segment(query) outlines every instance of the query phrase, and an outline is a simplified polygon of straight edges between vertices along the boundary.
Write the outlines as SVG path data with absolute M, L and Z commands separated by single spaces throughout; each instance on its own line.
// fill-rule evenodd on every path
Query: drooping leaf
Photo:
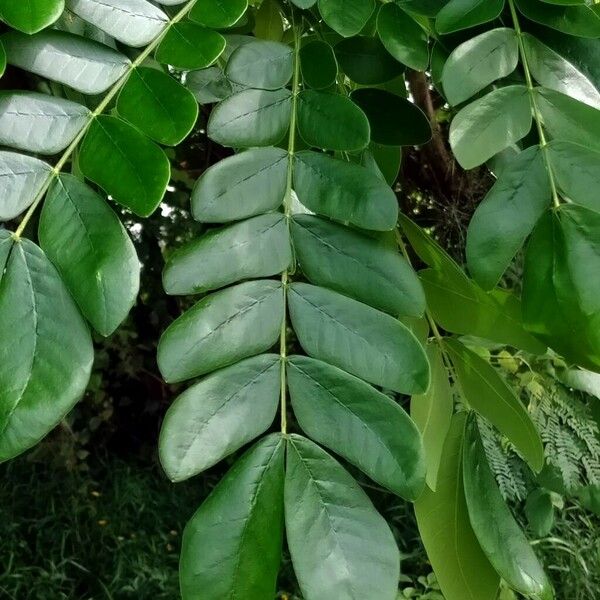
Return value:
M 600 37 L 600 15 L 594 7 L 583 4 L 572 6 L 566 6 L 554 5 L 536 0 L 515 0 L 518 8 L 528 19 L 567 34 L 582 37 L 596 38 Z
M 294 569 L 304 597 L 315 600 L 394 600 L 397 591 L 399 572 L 399 554 L 392 534 L 385 520 L 378 514 L 367 496 L 353 478 L 328 454 L 312 442 L 298 435 L 291 435 L 288 440 L 285 486 L 285 513 L 287 537 Z
M 47 30 L 32 36 L 13 31 L 2 35 L 2 43 L 6 50 L 8 62 L 13 65 L 46 78 L 62 83 L 85 94 L 100 94 L 116 83 L 126 72 L 130 63 L 126 56 L 99 42 L 66 32 L 51 30 Z
M 472 27 L 494 20 L 501 14 L 504 6 L 504 0 L 451 0 L 437 13 L 436 24 L 436 28 L 439 33 L 446 34 Z
M 218 29 L 227 28 L 233 26 L 242 16 L 246 10 L 248 4 L 246 0 L 205 0 L 196 3 L 190 12 L 190 18 L 195 21 L 207 27 Z
M 188 243 L 177 250 L 168 258 L 163 276 L 163 283 L 166 293 L 180 295 L 195 294 L 222 287 L 241 280 L 275 275 L 285 270 L 290 264 L 292 258 L 291 243 L 286 219 L 282 213 L 272 213 L 254 217 L 224 228 L 214 230 Z
M 294 171 L 294 188 L 301 203 L 313 212 L 356 225 L 362 228 L 383 231 L 394 229 L 398 214 L 397 200 L 394 193 L 382 180 L 365 168 L 355 164 L 333 158 L 323 153 L 303 151 L 295 154 Z
M 219 600 L 236 597 L 252 600 L 262 600 L 275 596 L 277 575 L 281 559 L 283 527 L 284 443 L 279 435 L 274 434 L 263 439 L 242 456 L 228 472 L 188 523 L 183 534 L 180 573 L 182 600 Z
M 285 193 L 288 164 L 288 154 L 281 149 L 268 147 L 250 149 L 221 161 L 210 167 L 197 182 L 192 193 L 192 213 L 195 219 L 202 222 L 217 223 L 242 219 L 276 209 L 282 203 Z
M 511 85 L 493 91 L 481 98 L 476 100 L 459 111 L 452 121 L 450 131 L 450 143 L 459 164 L 465 169 L 470 169 L 480 165 L 499 152 L 523 138 L 531 130 L 532 118 L 528 89 L 521 85 Z
M 206 296 L 172 323 L 162 335 L 158 348 L 158 365 L 165 380 L 175 382 L 193 378 L 231 364 L 242 359 L 262 353 L 274 345 L 279 336 L 284 311 L 282 284 L 268 279 L 242 283 Z
M 100 196 L 84 183 L 72 176 L 62 175 L 55 183 L 47 197 L 40 217 L 39 234 L 40 243 L 48 257 L 57 268 L 83 314 L 100 334 L 108 337 L 126 317 L 134 303 L 139 289 L 140 266 L 134 246 L 118 217 Z
M 436 491 L 426 490 L 415 503 L 415 510 L 419 532 L 436 576 L 446 600 L 496 600 L 500 580 L 483 552 L 471 527 L 464 494 L 462 467 L 463 442 L 466 412 L 454 415 L 444 444 L 438 475 Z
M 302 77 L 305 84 L 314 89 L 324 89 L 335 83 L 338 73 L 338 65 L 333 49 L 327 42 L 320 40 L 313 40 L 301 46 L 300 53 L 300 57 Z
M 366 24 L 375 8 L 375 4 L 374 0 L 319 0 L 318 5 L 319 11 L 326 24 L 343 37 L 349 37 L 354 36 L 359 33 Z
M 0 144 L 21 150 L 50 155 L 57 154 L 68 146 L 89 120 L 90 112 L 86 107 L 66 99 L 33 92 L 4 92 L 0 94 Z
M 64 10 L 65 6 L 65 0 L 0 0 L 0 17 L 9 25 L 14 28 L 27 34 L 33 34 L 51 25 L 60 17 Z
M 422 316 L 425 306 L 425 297 L 418 279 L 411 267 L 394 248 L 383 241 L 360 232 L 311 215 L 299 215 L 293 218 L 292 229 L 295 254 L 304 275 L 313 283 L 333 289 L 395 316 L 401 315 Z
M 509 439 L 529 465 L 536 472 L 541 471 L 544 461 L 543 447 L 540 436 L 527 410 L 513 391 L 488 362 L 466 347 L 457 340 L 448 338 L 443 343 L 452 361 L 461 391 L 469 405 L 492 424 Z
M 118 202 L 136 214 L 143 217 L 148 216 L 157 208 L 163 197 L 170 179 L 170 163 L 163 151 L 133 126 L 116 117 L 102 115 L 93 120 L 81 148 L 79 160 L 80 167 L 86 177 L 101 187 Z
M 279 355 L 267 354 L 251 358 L 213 373 L 190 387 L 177 397 L 167 412 L 162 425 L 159 444 L 160 462 L 171 481 L 183 481 L 207 469 L 254 439 L 268 428 L 275 417 L 279 402 L 281 368 Z
M 473 531 L 490 562 L 502 578 L 514 589 L 528 596 L 532 596 L 544 600 L 551 600 L 553 596 L 552 588 L 540 563 L 526 538 L 503 499 L 487 460 L 475 418 L 472 414 L 466 424 L 463 458 L 464 486 L 466 502 Z
M 179 69 L 200 69 L 208 67 L 214 63 L 224 51 L 226 43 L 225 38 L 217 32 L 191 22 L 179 22 L 170 27 L 156 51 L 155 56 L 158 61 L 164 64 L 168 64 Z
M 392 317 L 362 303 L 332 291 L 303 283 L 293 283 L 289 288 L 288 300 L 291 320 L 301 345 L 310 356 L 326 361 L 370 382 L 403 393 L 422 393 L 428 389 L 430 376 L 429 367 L 423 348 L 407 327 Z
M 54 267 L 38 247 L 27 239 L 12 241 L 5 271 L 0 282 L 0 462 L 13 458 L 37 443 L 56 426 L 82 396 L 87 385 L 93 361 L 93 348 L 89 332 L 84 320 Z

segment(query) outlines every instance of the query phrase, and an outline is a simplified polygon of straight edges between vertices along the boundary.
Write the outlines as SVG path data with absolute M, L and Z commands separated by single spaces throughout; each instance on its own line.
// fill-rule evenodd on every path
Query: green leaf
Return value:
M 537 145 L 524 150 L 511 160 L 475 212 L 469 225 L 467 237 L 466 252 L 468 268 L 475 280 L 485 289 L 490 289 L 496 285 L 551 201 L 551 189 L 549 177 L 541 149 Z
M 383 231 L 394 229 L 398 214 L 397 200 L 392 190 L 378 177 L 362 166 L 333 158 L 322 153 L 303 151 L 295 154 L 294 171 L 294 188 L 301 203 L 312 211 L 342 221 L 346 221 L 362 228 Z
M 344 37 L 352 37 L 359 33 L 367 23 L 372 14 L 375 9 L 375 4 L 374 0 L 319 0 L 318 5 L 319 11 L 326 24 L 332 29 Z
M 151 138 L 161 144 L 175 146 L 184 140 L 191 131 L 198 116 L 198 106 L 192 93 L 174 79 L 162 71 L 150 68 L 138 68 L 133 70 L 119 95 L 117 103 L 117 109 L 120 115 Z
M 195 219 L 202 222 L 218 223 L 242 219 L 276 209 L 281 205 L 285 193 L 288 163 L 288 154 L 281 149 L 268 147 L 251 149 L 225 159 L 210 167 L 197 182 L 192 193 L 192 213 Z
M 436 491 L 426 490 L 415 503 L 415 510 L 419 532 L 435 574 L 445 598 L 449 600 L 496 600 L 500 580 L 484 554 L 471 527 L 464 495 L 462 467 L 462 451 L 466 412 L 454 415 L 443 447 L 442 458 L 439 469 Z
M 151 215 L 161 202 L 170 179 L 170 163 L 163 151 L 135 128 L 119 118 L 108 116 L 99 116 L 91 124 L 81 148 L 79 160 L 80 168 L 86 177 L 101 187 L 119 203 L 138 215 L 144 217 Z
M 280 282 L 269 280 L 259 280 L 239 284 L 206 296 L 172 323 L 162 335 L 158 348 L 158 364 L 165 381 L 176 382 L 196 377 L 268 350 L 278 339 L 284 314 L 283 290 Z
M 402 10 L 396 3 L 390 2 L 381 6 L 377 19 L 377 29 L 379 37 L 387 50 L 395 59 L 413 69 L 421 71 L 425 70 L 429 64 L 428 36 L 424 29 L 411 17 Z
M 480 165 L 499 152 L 523 138 L 531 130 L 532 118 L 528 89 L 521 85 L 511 85 L 491 92 L 460 110 L 452 121 L 450 129 L 450 143 L 457 160 L 464 169 L 470 169 Z
M 600 212 L 600 197 L 591 191 L 600 186 L 600 152 L 589 149 L 576 143 L 553 140 L 547 145 L 547 152 L 555 179 L 562 192 L 573 201 Z
M 537 101 L 543 124 L 553 138 L 580 144 L 592 149 L 600 151 L 600 111 L 561 93 L 546 88 L 535 88 Z
M 399 174 L 402 160 L 402 147 L 386 146 L 378 144 L 372 142 L 367 149 L 363 150 L 361 162 L 362 165 L 371 169 L 383 178 L 389 186 L 393 186 L 397 179 Z
M 185 82 L 186 87 L 193 93 L 197 101 L 201 104 L 208 104 L 220 101 L 231 95 L 238 86 L 234 86 L 226 77 L 221 68 L 213 66 L 203 69 L 189 72 L 186 77 Z
M 532 491 L 527 498 L 525 508 L 525 512 L 531 531 L 538 537 L 546 537 L 552 530 L 554 523 L 554 508 L 551 493 L 544 489 L 539 488 Z
M 209 137 L 221 145 L 236 147 L 267 146 L 276 144 L 282 140 L 289 128 L 291 112 L 291 92 L 286 89 L 271 91 L 248 89 L 235 94 L 227 98 L 215 107 L 210 116 L 207 129 Z
M 292 222 L 292 232 L 295 254 L 304 275 L 313 283 L 328 287 L 395 316 L 404 315 L 421 316 L 425 308 L 425 296 L 418 278 L 410 266 L 395 249 L 383 240 L 311 215 L 297 215 Z
M 483 33 L 459 45 L 450 55 L 444 65 L 442 76 L 442 81 L 447 100 L 452 105 L 456 105 L 468 99 L 495 81 L 508 76 L 515 70 L 519 59 L 518 39 L 515 30 L 508 28 L 497 28 Z
M 359 468 L 375 481 L 402 497 L 413 501 L 421 494 L 425 480 L 425 461 L 420 434 L 414 423 L 398 404 L 365 382 L 326 363 L 302 356 L 291 356 L 287 363 L 288 384 L 294 413 L 301 428 L 314 440 L 340 455 Z
M 300 60 L 302 76 L 305 85 L 314 89 L 324 89 L 334 84 L 338 74 L 338 64 L 332 47 L 324 41 L 318 40 L 312 40 L 301 47 L 300 52 Z
M 288 300 L 291 320 L 301 346 L 309 355 L 337 366 L 371 383 L 403 393 L 422 393 L 428 389 L 430 376 L 429 365 L 423 348 L 410 330 L 399 321 L 384 313 L 333 291 L 303 283 L 293 283 L 289 288 Z
M 155 53 L 156 60 L 162 63 L 167 64 L 179 69 L 200 69 L 208 67 L 214 63 L 224 51 L 226 44 L 225 38 L 219 33 L 205 27 L 189 22 L 180 22 L 171 26 L 162 40 Z
M 6 67 L 7 61 L 6 52 L 2 41 L 0 38 L 0 78 L 4 75 Z
M 356 83 L 363 85 L 371 85 L 384 83 L 393 79 L 403 72 L 403 67 L 391 56 L 378 38 L 366 36 L 355 36 L 340 40 L 335 47 L 335 53 L 341 68 L 345 75 Z
M 33 34 L 53 24 L 63 13 L 65 6 L 65 0 L 0 0 L 0 17 L 9 25 L 14 28 L 27 34 Z
M 426 460 L 426 482 L 431 490 L 436 491 L 438 474 L 443 458 L 443 451 L 444 443 L 450 427 L 454 407 L 453 394 L 450 385 L 447 372 L 438 343 L 430 341 L 427 345 L 426 351 L 431 368 L 431 385 L 425 394 L 412 396 L 410 406 L 410 415 L 421 432 Z
M 66 99 L 33 92 L 20 92 L 0 92 L 0 144 L 22 150 L 49 155 L 57 154 L 68 146 L 90 119 L 90 112 L 86 107 Z
M 273 90 L 286 86 L 292 77 L 293 71 L 293 50 L 289 45 L 278 42 L 263 40 L 258 40 L 240 46 L 234 51 L 227 64 L 226 74 L 229 80 L 238 84 L 254 88 Z
M 499 17 L 504 7 L 504 0 L 451 0 L 438 12 L 436 20 L 436 28 L 439 33 L 446 34 L 472 27 L 491 21 Z
M 2 277 L 4 276 L 6 264 L 7 262 L 15 240 L 14 239 L 13 234 L 5 229 L 0 229 L 0 282 L 2 281 Z
M 279 9 L 278 3 L 274 0 L 262 0 L 260 6 L 254 15 L 255 26 L 253 31 L 256 38 L 278 42 L 282 40 L 284 32 L 284 25 L 282 15 Z
M 348 151 L 360 150 L 368 145 L 370 137 L 369 123 L 363 111 L 347 97 L 337 94 L 312 90 L 303 90 L 298 97 L 298 130 L 302 138 L 308 145 L 331 150 Z
M 62 420 L 84 393 L 90 375 L 93 359 L 92 341 L 85 322 L 56 270 L 37 246 L 28 240 L 12 241 L 5 271 L 0 281 L 0 399 L 0 462 L 13 458 L 37 443 Z
M 146 0 L 104 0 L 67 0 L 68 9 L 84 20 L 104 31 L 117 40 L 132 47 L 140 47 L 145 46 L 154 40 L 164 29 L 168 22 L 168 16 L 161 10 Z
M 14 31 L 4 34 L 1 39 L 7 54 L 7 59 L 10 64 L 41 76 L 66 85 L 85 94 L 100 94 L 116 83 L 126 72 L 130 64 L 127 57 L 107 46 L 93 40 L 61 31 L 47 30 L 32 36 Z
M 508 438 L 532 469 L 539 473 L 543 467 L 544 459 L 543 446 L 538 432 L 527 410 L 521 401 L 489 363 L 455 339 L 446 338 L 444 344 L 454 367 L 460 389 L 470 407 L 486 419 Z
M 368 497 L 353 478 L 329 454 L 307 439 L 297 435 L 288 437 L 288 445 L 285 484 L 285 515 L 287 538 L 294 569 L 304 597 L 314 600 L 393 600 L 397 592 L 399 573 L 399 555 L 394 538 L 385 520 L 378 514 Z
M 190 18 L 204 26 L 216 29 L 228 28 L 236 24 L 244 14 L 248 5 L 247 0 L 205 0 L 195 4 L 189 14 Z
M 7 221 L 16 217 L 29 207 L 52 175 L 52 169 L 50 165 L 36 158 L 7 151 L 0 151 L 0 188 L 3 192 L 0 196 L 0 221 Z
M 479 542 L 490 562 L 501 577 L 515 590 L 525 595 L 548 600 L 553 598 L 552 589 L 540 563 L 526 538 L 503 499 L 487 460 L 474 415 L 471 415 L 467 422 L 465 433 L 465 442 L 463 455 L 464 485 L 465 496 L 471 524 Z
M 39 230 L 40 244 L 48 257 L 57 268 L 83 314 L 97 331 L 104 336 L 110 336 L 126 317 L 134 303 L 139 290 L 140 266 L 134 246 L 116 214 L 97 193 L 81 181 L 70 175 L 62 175 L 53 186 L 44 204 L 40 219 Z
M 385 90 L 372 88 L 364 88 L 353 91 L 351 98 L 365 113 L 369 121 L 371 132 L 371 138 L 373 142 L 389 146 L 418 145 L 424 144 L 431 139 L 431 127 L 425 114 L 413 103 L 406 99 Z
M 263 439 L 242 456 L 228 472 L 188 523 L 183 534 L 180 570 L 182 600 L 218 600 L 235 597 L 246 600 L 264 600 L 275 596 L 277 576 L 281 558 L 283 527 L 284 446 L 281 436 L 274 434 Z
M 315 5 L 317 0 L 291 0 L 294 5 L 302 9 L 306 9 L 310 8 Z
M 435 17 L 447 2 L 447 0 L 396 0 L 397 4 L 403 9 L 415 14 L 430 17 Z
M 600 109 L 600 93 L 589 79 L 572 64 L 556 52 L 529 34 L 523 34 L 524 47 L 530 72 L 540 85 L 565 94 Z
M 168 477 L 175 482 L 183 481 L 209 468 L 254 439 L 268 429 L 275 417 L 279 404 L 281 364 L 279 355 L 266 354 L 244 360 L 237 364 L 218 371 L 196 383 L 177 397 L 167 412 L 161 428 L 159 445 L 160 461 Z
M 573 6 L 566 6 L 552 5 L 534 0 L 515 0 L 520 11 L 530 20 L 573 36 L 596 38 L 600 37 L 600 15 L 595 7 L 585 5 Z
M 163 276 L 163 282 L 166 293 L 178 295 L 196 294 L 228 285 L 241 280 L 275 275 L 285 270 L 291 264 L 292 254 L 288 226 L 284 215 L 280 213 L 272 213 L 254 217 L 226 227 L 211 231 L 188 243 L 169 256 Z

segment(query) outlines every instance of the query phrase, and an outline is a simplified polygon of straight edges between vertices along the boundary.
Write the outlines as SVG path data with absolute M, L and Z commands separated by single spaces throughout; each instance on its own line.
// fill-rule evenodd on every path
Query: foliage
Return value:
M 0 174 L 7 187 L 0 203 L 0 217 L 7 222 L 24 213 L 14 232 L 0 229 L 0 460 L 12 459 L 37 443 L 70 411 L 87 386 L 93 364 L 92 330 L 107 337 L 124 321 L 139 292 L 140 263 L 127 230 L 107 199 L 139 217 L 149 217 L 162 203 L 172 177 L 169 147 L 178 145 L 196 125 L 200 105 L 213 104 L 205 128 L 208 138 L 231 152 L 203 173 L 191 192 L 191 215 L 206 228 L 168 255 L 163 281 L 168 295 L 195 296 L 163 334 L 158 346 L 158 366 L 168 384 L 191 382 L 166 412 L 158 446 L 166 475 L 178 482 L 199 474 L 258 439 L 233 465 L 189 522 L 183 535 L 180 575 L 183 598 L 274 597 L 285 540 L 305 600 L 394 599 L 398 592 L 400 554 L 392 531 L 359 483 L 363 477 L 415 504 L 419 533 L 446 600 L 495 600 L 502 580 L 519 593 L 542 600 L 553 598 L 551 583 L 504 498 L 522 496 L 529 480 L 557 466 L 570 492 L 598 480 L 598 429 L 552 380 L 541 398 L 530 380 L 526 402 L 481 354 L 478 339 L 539 357 L 551 347 L 578 378 L 600 368 L 598 269 L 600 218 L 593 195 L 600 155 L 600 94 L 592 56 L 600 30 L 598 5 L 527 0 L 400 1 L 379 6 L 374 0 L 294 0 L 247 6 L 245 0 L 119 0 L 56 0 L 20 5 L 0 0 L 0 15 L 12 29 L 0 39 L 7 63 L 41 77 L 40 91 L 3 92 L 0 96 L 0 145 Z M 473 215 L 466 238 L 467 276 L 449 243 L 446 250 L 399 209 L 394 190 L 403 148 L 429 143 L 428 147 L 442 165 L 439 189 L 455 168 L 490 170 L 497 179 Z M 536 489 L 527 499 L 531 529 L 548 528 L 539 511 L 553 512 L 552 495 Z M 520 298 L 499 283 L 527 239 Z M 38 244 L 23 236 L 39 206 Z M 503 460 L 507 443 L 521 462 L 516 470 Z M 436 115 L 431 87 L 448 105 Z M 411 419 L 398 401 L 401 395 L 411 395 Z M 446 117 L 451 157 L 440 126 Z

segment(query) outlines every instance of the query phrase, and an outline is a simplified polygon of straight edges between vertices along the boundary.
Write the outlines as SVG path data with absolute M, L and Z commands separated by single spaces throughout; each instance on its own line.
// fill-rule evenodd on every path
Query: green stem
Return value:
M 533 82 L 528 63 L 523 40 L 523 34 L 516 9 L 514 5 L 514 0 L 508 0 L 512 19 L 515 31 L 517 35 L 520 56 L 524 72 L 534 118 L 536 125 L 540 142 L 540 147 L 550 182 L 551 187 L 553 204 L 557 209 L 560 205 L 560 200 L 555 179 L 548 154 L 546 136 L 542 124 L 541 114 L 538 107 Z
M 20 238 L 26 226 L 54 180 L 61 172 L 84 137 L 95 118 L 103 113 L 127 81 L 132 71 L 139 67 L 159 45 L 171 27 L 183 19 L 193 7 L 198 0 L 192 0 L 168 21 L 162 31 L 139 55 L 129 66 L 126 72 L 109 90 L 107 94 L 94 111 L 90 113 L 89 119 L 71 143 L 66 149 L 54 167 L 50 175 L 40 190 L 23 218 L 14 234 L 14 238 Z
M 300 66 L 299 53 L 301 31 L 294 25 L 293 12 L 291 18 L 294 40 L 294 69 L 292 85 L 291 113 L 288 146 L 288 159 L 286 188 L 283 202 L 285 219 L 289 230 L 289 225 L 292 212 L 293 177 L 293 168 L 295 149 L 297 102 L 300 84 Z M 290 271 L 286 269 L 280 274 L 283 287 L 284 313 L 280 335 L 280 354 L 281 360 L 280 395 L 281 433 L 287 434 L 287 386 L 286 377 L 287 343 L 286 335 L 287 329 L 287 289 Z

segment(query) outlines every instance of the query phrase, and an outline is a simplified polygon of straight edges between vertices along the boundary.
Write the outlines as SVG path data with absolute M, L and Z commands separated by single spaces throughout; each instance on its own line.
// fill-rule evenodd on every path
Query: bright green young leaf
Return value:
M 466 249 L 467 262 L 470 272 L 476 281 L 485 289 L 491 289 L 496 285 L 551 201 L 551 185 L 542 152 L 537 144 L 521 152 L 510 162 L 474 213 L 468 229 Z
M 169 294 L 182 295 L 195 294 L 222 287 L 246 279 L 272 276 L 282 272 L 290 265 L 292 254 L 288 228 L 284 215 L 280 213 L 271 213 L 254 217 L 229 226 L 211 231 L 181 247 L 168 257 L 163 277 L 164 290 Z
M 553 5 L 537 0 L 515 0 L 518 8 L 528 19 L 567 34 L 582 37 L 596 38 L 600 37 L 600 15 L 596 7 L 584 5 L 572 6 Z
M 177 81 L 162 71 L 150 68 L 138 68 L 132 71 L 126 84 L 120 92 L 117 103 L 117 110 L 121 116 L 154 140 L 162 144 L 173 146 L 178 144 L 185 139 L 192 129 L 198 116 L 198 106 L 193 94 Z
M 453 105 L 457 105 L 467 100 L 493 82 L 509 75 L 516 69 L 519 57 L 518 40 L 515 30 L 508 28 L 497 28 L 483 33 L 459 45 L 450 55 L 443 68 L 442 77 L 443 88 L 449 103 Z
M 67 8 L 81 18 L 104 31 L 117 40 L 132 47 L 140 47 L 145 46 L 155 39 L 164 29 L 168 21 L 167 15 L 157 7 L 146 0 L 97 0 L 66 0 Z
M 47 197 L 40 217 L 39 232 L 40 244 L 48 257 L 57 268 L 81 311 L 97 332 L 105 336 L 111 335 L 126 317 L 134 303 L 139 290 L 140 264 L 133 244 L 116 214 L 98 194 L 83 182 L 70 175 L 62 175 L 54 184 Z
M 446 34 L 472 27 L 491 21 L 499 17 L 504 7 L 504 0 L 451 0 L 437 13 L 436 24 L 436 28 L 439 33 Z
M 194 5 L 189 15 L 191 19 L 207 27 L 218 29 L 228 28 L 234 25 L 244 14 L 248 5 L 247 0 L 202 0 Z
M 460 389 L 469 405 L 507 437 L 534 471 L 540 473 L 544 462 L 543 448 L 540 436 L 526 408 L 513 391 L 489 363 L 455 339 L 447 338 L 444 344 L 454 367 Z
M 351 475 L 327 453 L 309 440 L 297 435 L 288 437 L 285 485 L 285 517 L 287 537 L 294 570 L 305 598 L 315 600 L 395 600 L 398 586 L 399 570 L 399 555 L 394 538 L 386 522 L 378 513 L 365 493 Z
M 282 203 L 285 193 L 288 164 L 288 154 L 281 149 L 268 147 L 251 149 L 225 159 L 210 167 L 197 182 L 192 193 L 192 213 L 195 219 L 201 222 L 218 223 L 242 219 L 276 209 Z
M 294 171 L 294 188 L 301 203 L 313 212 L 368 229 L 384 231 L 393 229 L 398 218 L 398 208 L 395 194 L 381 179 L 362 166 L 333 158 L 323 153 L 303 151 L 295 154 Z
M 533 596 L 541 600 L 550 600 L 554 597 L 551 586 L 541 565 L 524 534 L 512 515 L 501 494 L 489 465 L 478 429 L 475 416 L 471 415 L 467 421 L 463 455 L 464 489 L 471 525 L 480 545 L 498 574 L 515 590 L 527 596 Z
M 189 22 L 179 22 L 169 28 L 168 32 L 162 40 L 155 54 L 156 59 L 163 64 L 167 64 L 179 69 L 200 69 L 208 67 L 214 63 L 224 51 L 226 43 L 225 38 L 217 32 L 199 25 Z
M 313 40 L 301 46 L 300 53 L 300 60 L 302 76 L 304 83 L 309 87 L 316 89 L 324 89 L 334 84 L 338 74 L 338 64 L 332 47 L 324 41 L 320 40 Z
M 163 151 L 134 127 L 119 118 L 108 116 L 99 116 L 93 122 L 89 129 L 82 145 L 79 159 L 80 167 L 86 177 L 101 187 L 119 203 L 138 215 L 143 217 L 151 215 L 162 200 L 170 179 L 170 163 Z
M 289 45 L 278 42 L 263 40 L 258 40 L 239 46 L 232 54 L 227 64 L 226 74 L 228 79 L 235 83 L 254 88 L 274 90 L 285 87 L 292 77 L 293 71 L 293 50 Z
M 347 97 L 339 94 L 310 90 L 303 90 L 298 97 L 298 130 L 303 140 L 310 146 L 332 150 L 347 151 L 357 151 L 367 146 L 370 139 L 370 130 L 367 118 L 361 109 Z
M 365 112 L 370 125 L 372 142 L 389 146 L 418 145 L 426 143 L 431 137 L 431 127 L 425 114 L 413 103 L 406 99 L 385 90 L 373 88 L 363 88 L 352 92 L 351 99 Z
M 130 63 L 127 57 L 107 46 L 93 40 L 65 32 L 53 30 L 47 30 L 32 36 L 13 31 L 3 35 L 1 39 L 7 53 L 7 59 L 10 64 L 66 85 L 85 94 L 100 94 L 116 83 L 126 72 Z
M 289 128 L 291 111 L 291 94 L 289 90 L 283 89 L 272 91 L 248 89 L 235 94 L 227 98 L 214 108 L 208 122 L 208 135 L 216 142 L 226 146 L 237 147 L 267 146 L 276 144 L 282 140 Z
M 8 221 L 22 213 L 33 201 L 51 176 L 52 170 L 49 164 L 36 158 L 12 152 L 0 151 L 0 188 L 3 192 L 0 196 L 0 221 Z
M 0 97 L 0 144 L 21 150 L 50 155 L 57 154 L 68 146 L 89 120 L 90 112 L 86 107 L 66 99 L 33 92 L 1 92 Z
M 442 454 L 445 440 L 449 430 L 453 412 L 454 403 L 447 370 L 444 364 L 441 352 L 437 342 L 432 342 L 427 345 L 426 351 L 431 368 L 431 386 L 425 394 L 411 396 L 410 414 L 422 434 L 426 460 L 426 482 L 431 490 L 436 491 L 438 474 L 443 458 Z
M 387 50 L 395 59 L 413 69 L 418 70 L 425 70 L 429 64 L 428 38 L 424 29 L 410 16 L 401 9 L 396 3 L 391 2 L 382 5 L 379 11 L 377 19 L 377 29 L 379 37 Z
M 165 381 L 176 382 L 197 377 L 245 358 L 264 352 L 274 345 L 279 336 L 284 310 L 282 286 L 280 282 L 269 280 L 259 280 L 240 284 L 206 296 L 171 324 L 163 334 L 158 347 L 158 364 Z
M 367 305 L 332 291 L 303 283 L 293 283 L 289 288 L 288 300 L 291 320 L 301 346 L 311 356 L 328 362 L 374 384 L 403 393 L 423 393 L 428 389 L 430 377 L 429 366 L 424 350 L 414 335 L 398 320 Z
M 275 596 L 277 576 L 281 559 L 283 531 L 284 444 L 280 435 L 271 435 L 258 442 L 236 462 L 187 524 L 183 534 L 180 571 L 182 600 L 218 600 L 235 597 L 246 600 L 264 600 Z
M 551 493 L 545 489 L 539 488 L 532 491 L 527 498 L 525 509 L 525 513 L 531 530 L 536 537 L 544 537 L 548 536 L 552 529 L 554 524 L 554 508 Z
M 454 414 L 443 448 L 439 470 L 436 491 L 426 490 L 415 503 L 415 510 L 419 531 L 429 559 L 446 600 L 496 600 L 500 580 L 483 552 L 471 527 L 464 494 L 462 467 L 463 442 L 466 412 Z
M 450 143 L 459 164 L 465 169 L 477 167 L 499 152 L 523 138 L 531 130 L 532 118 L 528 89 L 521 85 L 511 85 L 491 92 L 485 96 L 476 100 L 459 111 L 452 121 L 450 131 Z
M 340 40 L 335 47 L 335 54 L 342 70 L 346 76 L 356 83 L 363 85 L 375 85 L 390 81 L 402 73 L 403 67 L 392 57 L 378 38 L 367 36 L 356 36 Z
M 171 481 L 183 481 L 214 465 L 263 433 L 273 422 L 279 403 L 281 365 L 279 355 L 266 354 L 251 358 L 216 372 L 196 383 L 177 397 L 167 412 L 162 425 L 159 444 L 160 462 Z
M 354 36 L 360 32 L 367 23 L 375 8 L 375 0 L 318 0 L 318 7 L 321 15 L 326 24 L 343 37 L 349 37 Z
M 383 240 L 311 215 L 297 215 L 292 222 L 292 233 L 295 254 L 303 273 L 312 283 L 333 289 L 395 316 L 403 315 L 422 316 L 425 306 L 425 298 L 420 282 L 410 266 L 397 251 Z
M 59 423 L 81 397 L 86 389 L 93 361 L 93 348 L 89 331 L 84 320 L 57 272 L 40 248 L 28 240 L 21 239 L 11 244 L 5 271 L 0 281 L 0 462 L 13 458 L 37 443 Z
M 287 373 L 291 400 L 295 415 L 301 428 L 314 440 L 340 455 L 363 471 L 375 481 L 402 497 L 414 501 L 423 490 L 425 478 L 425 457 L 419 432 L 414 423 L 398 404 L 365 382 L 329 364 L 302 356 L 292 356 L 288 361 Z
M 256 38 L 263 40 L 275 41 L 281 42 L 284 34 L 284 25 L 282 15 L 279 8 L 279 4 L 274 0 L 262 0 L 258 9 L 254 14 L 254 27 L 253 31 Z
M 27 34 L 33 34 L 53 24 L 63 13 L 65 6 L 65 0 L 0 0 L 0 17 L 9 25 L 14 28 Z

